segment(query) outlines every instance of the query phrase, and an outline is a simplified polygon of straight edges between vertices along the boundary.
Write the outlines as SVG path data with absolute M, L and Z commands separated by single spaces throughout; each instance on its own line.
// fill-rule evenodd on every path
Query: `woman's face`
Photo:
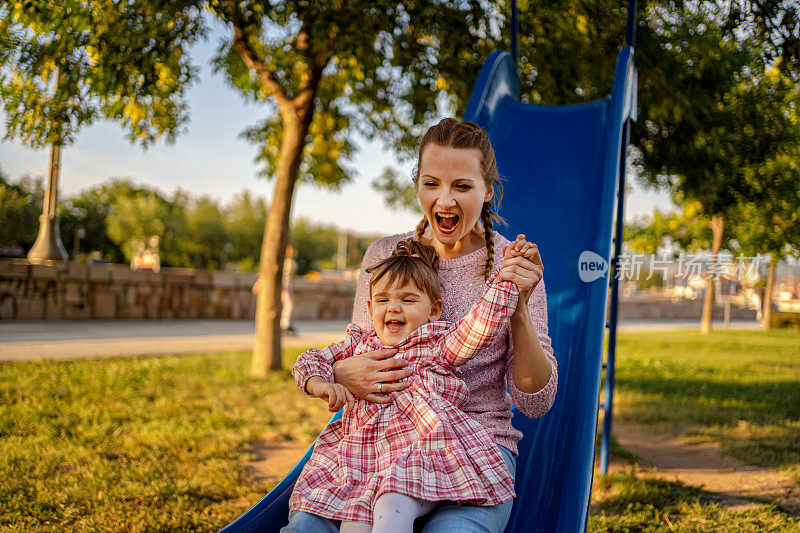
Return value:
M 430 144 L 422 152 L 417 184 L 419 200 L 432 229 L 435 240 L 447 247 L 454 247 L 468 237 L 477 224 L 484 203 L 491 200 L 492 191 L 488 190 L 481 172 L 481 152 L 477 149 L 461 149 Z

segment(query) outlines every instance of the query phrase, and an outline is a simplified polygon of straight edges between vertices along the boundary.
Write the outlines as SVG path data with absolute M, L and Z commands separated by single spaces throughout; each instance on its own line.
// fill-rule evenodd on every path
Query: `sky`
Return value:
M 196 45 L 191 52 L 192 61 L 199 67 L 199 79 L 187 93 L 191 119 L 185 131 L 171 146 L 161 142 L 145 151 L 127 140 L 122 129 L 108 121 L 100 121 L 81 131 L 75 143 L 62 149 L 59 194 L 63 197 L 97 185 L 111 177 L 128 177 L 139 183 L 154 187 L 167 194 L 180 187 L 196 195 L 209 195 L 225 203 L 244 189 L 271 199 L 272 182 L 258 176 L 259 166 L 254 160 L 257 148 L 238 136 L 241 132 L 264 117 L 266 112 L 260 105 L 245 102 L 209 64 L 218 40 L 226 35 L 224 28 L 215 26 L 208 40 Z M 400 163 L 392 151 L 384 150 L 380 143 L 357 138 L 355 143 L 361 148 L 350 166 L 358 173 L 351 182 L 336 192 L 302 184 L 295 191 L 292 215 L 366 234 L 391 234 L 409 231 L 417 225 L 418 214 L 388 210 L 370 184 L 388 164 L 400 169 L 410 178 L 412 162 Z M 46 176 L 48 150 L 31 150 L 16 142 L 0 141 L 0 167 L 13 181 L 24 175 Z M 626 199 L 626 218 L 651 213 L 655 206 L 669 210 L 672 204 L 665 193 L 640 190 L 635 184 Z M 0 113 L 3 125 L 6 117 Z

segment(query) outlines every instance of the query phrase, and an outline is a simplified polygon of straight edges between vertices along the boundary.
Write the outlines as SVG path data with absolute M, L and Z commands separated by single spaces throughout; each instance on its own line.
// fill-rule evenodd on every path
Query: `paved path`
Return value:
M 0 322 L 0 360 L 64 359 L 207 352 L 231 350 L 250 350 L 255 326 L 252 320 L 134 320 L 96 321 L 70 321 Z M 343 337 L 347 323 L 344 319 L 321 321 L 297 321 L 298 335 L 285 337 L 284 345 L 306 347 L 326 344 Z M 693 329 L 698 327 L 697 321 L 655 322 L 624 322 L 620 327 L 621 331 L 636 330 Z M 757 322 L 732 322 L 732 327 L 738 328 L 759 329 Z M 723 328 L 722 324 L 715 324 L 716 328 Z
M 253 320 L 180 320 L 162 321 L 124 320 L 117 321 L 0 322 L 0 360 L 63 359 L 208 352 L 248 350 L 252 348 L 254 329 Z M 348 321 L 299 321 L 297 325 L 298 335 L 286 335 L 283 345 L 307 347 L 327 344 L 342 337 Z
M 745 498 L 752 497 L 770 500 L 776 503 L 785 511 L 795 516 L 800 515 L 800 494 L 796 480 L 789 474 L 776 469 L 750 465 L 720 452 L 720 446 L 715 443 L 688 444 L 675 437 L 655 433 L 649 428 L 631 423 L 614 420 L 613 432 L 622 447 L 636 455 L 639 460 L 638 471 L 646 475 L 651 475 L 670 481 L 678 481 L 716 493 L 721 496 L 720 505 L 742 509 L 757 505 Z M 630 466 L 617 461 L 616 470 L 626 470 Z

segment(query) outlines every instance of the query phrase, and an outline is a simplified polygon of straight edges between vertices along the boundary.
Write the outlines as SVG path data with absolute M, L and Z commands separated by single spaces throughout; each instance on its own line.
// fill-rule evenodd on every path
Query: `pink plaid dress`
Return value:
M 429 501 L 453 501 L 478 505 L 495 505 L 514 498 L 514 482 L 493 439 L 492 432 L 460 410 L 470 395 L 464 382 L 455 376 L 454 369 L 499 338 L 516 306 L 519 290 L 511 282 L 490 282 L 482 298 L 475 303 L 464 318 L 454 323 L 439 321 L 423 325 L 395 346 L 399 349 L 396 356 L 408 360 L 414 372 L 407 380 L 413 383 L 406 390 L 390 393 L 393 401 L 387 404 L 379 404 L 359 399 L 351 410 L 346 410 L 341 419 L 328 425 L 318 438 L 312 455 L 299 476 L 289 503 L 290 510 L 300 510 L 331 519 L 373 523 L 373 503 L 384 492 L 394 492 Z M 374 330 L 364 332 L 358 325 L 350 324 L 346 339 L 321 350 L 313 349 L 301 354 L 292 371 L 297 384 L 304 393 L 307 380 L 315 375 L 333 382 L 332 363 L 383 347 Z

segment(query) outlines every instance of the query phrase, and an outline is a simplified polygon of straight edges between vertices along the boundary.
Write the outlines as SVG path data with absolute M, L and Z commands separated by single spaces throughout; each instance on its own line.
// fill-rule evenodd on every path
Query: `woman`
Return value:
M 482 293 L 484 280 L 501 267 L 494 259 L 503 257 L 503 250 L 510 242 L 492 229 L 496 215 L 490 207 L 496 191 L 500 186 L 494 153 L 486 133 L 475 124 L 444 118 L 440 123 L 428 129 L 420 145 L 414 181 L 425 216 L 415 232 L 380 239 L 369 247 L 363 260 L 354 307 L 353 321 L 363 327 L 369 324 L 367 305 L 369 281 L 366 269 L 390 255 L 398 241 L 414 236 L 432 245 L 440 256 L 439 276 L 444 304 L 442 319 L 454 321 L 462 317 Z M 504 278 L 520 287 L 519 304 L 510 319 L 508 331 L 499 341 L 478 354 L 457 373 L 470 388 L 470 398 L 463 410 L 490 430 L 512 475 L 516 466 L 517 443 L 522 435 L 511 426 L 511 400 L 526 416 L 537 417 L 547 412 L 553 403 L 557 384 L 557 367 L 547 330 L 546 296 L 541 258 L 537 251 L 532 260 L 517 256 L 504 261 Z M 335 380 L 356 396 L 378 403 L 391 401 L 384 393 L 405 389 L 410 384 L 401 380 L 410 374 L 402 360 L 392 358 L 394 350 L 378 350 L 334 364 Z M 504 531 L 513 502 L 486 507 L 448 504 L 442 501 L 426 520 L 425 533 L 456 531 L 460 533 Z M 338 523 L 303 512 L 293 512 L 284 532 L 337 532 Z

